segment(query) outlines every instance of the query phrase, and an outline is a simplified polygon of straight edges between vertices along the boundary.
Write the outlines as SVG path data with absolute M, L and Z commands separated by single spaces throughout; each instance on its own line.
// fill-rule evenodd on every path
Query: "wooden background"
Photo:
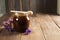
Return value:
M 6 10 L 5 9 L 5 0 L 0 0 L 0 17 L 4 14 Z
M 32 10 L 34 12 L 38 12 L 51 13 L 57 13 L 57 0 L 6 0 L 6 9 L 9 10 L 24 10 L 22 11 Z

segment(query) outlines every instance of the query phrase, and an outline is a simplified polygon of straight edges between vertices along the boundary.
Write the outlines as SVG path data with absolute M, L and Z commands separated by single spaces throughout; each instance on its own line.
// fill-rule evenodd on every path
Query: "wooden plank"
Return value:
M 56 24 L 60 29 L 60 16 L 56 15 L 51 15 L 52 20 L 53 20 Z
M 60 40 L 60 30 L 54 22 L 52 21 L 50 16 L 46 15 L 40 14 L 39 19 L 40 17 L 40 22 L 41 28 L 45 36 L 46 40 Z
M 0 17 L 1 17 L 6 13 L 6 9 L 5 11 L 6 8 L 5 5 L 5 0 L 0 0 Z
M 9 0 L 8 3 L 9 11 L 14 10 L 15 10 L 15 6 L 14 8 L 15 4 L 15 0 Z
M 38 18 L 33 17 L 29 18 L 31 19 L 30 23 L 30 27 L 29 28 L 32 32 L 28 35 L 23 35 L 21 38 L 21 40 L 45 40 L 45 39 L 42 32 L 40 28 L 40 25 L 37 19 Z
M 8 32 L 0 34 L 0 40 L 21 40 L 21 35 L 17 33 L 6 33 Z

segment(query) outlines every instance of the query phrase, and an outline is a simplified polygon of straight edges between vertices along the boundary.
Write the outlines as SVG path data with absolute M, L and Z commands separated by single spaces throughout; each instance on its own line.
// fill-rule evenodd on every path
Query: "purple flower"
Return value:
M 14 29 L 11 27 L 12 19 L 7 20 L 9 21 L 3 21 L 3 26 L 4 26 L 6 30 L 10 31 Z
M 27 35 L 32 31 L 28 29 L 27 29 L 25 33 L 25 35 Z

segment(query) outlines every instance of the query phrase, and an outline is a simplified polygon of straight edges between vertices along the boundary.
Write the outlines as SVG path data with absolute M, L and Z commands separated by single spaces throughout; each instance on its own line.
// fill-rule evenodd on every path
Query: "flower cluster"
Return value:
M 15 30 L 12 26 L 12 24 L 13 20 L 11 19 L 7 20 L 9 21 L 5 21 L 4 20 L 3 25 L 5 28 L 7 30 L 11 32 L 14 32 Z M 28 35 L 31 31 L 32 30 L 26 29 L 25 31 L 25 35 Z

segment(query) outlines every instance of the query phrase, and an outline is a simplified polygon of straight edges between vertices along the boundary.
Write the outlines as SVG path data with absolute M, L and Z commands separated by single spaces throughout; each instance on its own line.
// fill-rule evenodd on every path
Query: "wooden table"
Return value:
M 6 35 L 7 34 L 1 35 L 0 33 L 0 40 L 60 40 L 60 16 L 56 15 L 52 15 L 44 14 L 37 14 L 34 16 L 30 17 L 30 25 L 29 30 L 30 28 L 31 32 L 29 35 L 25 35 L 17 33 L 10 33 Z

